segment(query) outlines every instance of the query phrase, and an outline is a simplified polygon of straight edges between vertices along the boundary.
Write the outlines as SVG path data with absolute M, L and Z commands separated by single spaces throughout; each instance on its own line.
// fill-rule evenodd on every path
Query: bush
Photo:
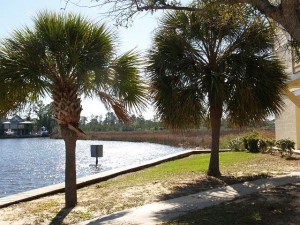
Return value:
M 256 132 L 253 132 L 249 134 L 245 136 L 244 136 L 243 140 L 244 146 L 245 149 L 253 153 L 257 153 L 259 152 L 259 148 L 258 144 L 259 140 L 258 135 Z
M 267 139 L 266 142 L 268 149 L 267 150 L 268 152 L 273 153 L 274 149 L 274 146 L 276 146 L 276 141 L 273 139 Z
M 257 153 L 260 152 L 259 149 L 258 143 L 260 139 L 256 138 L 249 138 L 245 141 L 247 141 L 247 145 L 248 149 L 246 149 L 253 153 Z
M 246 135 L 242 138 L 238 137 L 232 138 L 228 141 L 228 147 L 233 151 L 239 151 L 245 149 L 252 153 L 267 152 L 273 153 L 274 149 L 274 146 L 278 147 L 280 152 L 282 156 L 285 154 L 292 155 L 295 148 L 295 142 L 288 139 L 281 139 L 277 141 L 271 138 L 267 138 L 264 136 L 260 135 L 256 132 L 251 132 Z M 244 149 L 243 147 L 244 144 Z
M 258 147 L 260 152 L 267 152 L 268 148 L 268 140 L 260 139 L 259 139 L 258 143 Z
M 292 155 L 292 150 L 296 149 L 295 148 L 295 142 L 288 139 L 281 139 L 277 141 L 276 140 L 276 145 L 279 149 L 280 152 L 282 156 L 286 153 L 290 156 Z
M 245 136 L 244 136 L 243 140 L 244 146 L 245 149 L 253 153 L 264 152 L 271 151 L 275 144 L 275 140 L 266 138 L 260 135 L 256 132 L 253 132 L 249 134 Z
M 239 151 L 243 149 L 243 141 L 238 137 L 236 138 L 235 138 L 229 141 L 228 147 L 232 150 L 230 151 Z

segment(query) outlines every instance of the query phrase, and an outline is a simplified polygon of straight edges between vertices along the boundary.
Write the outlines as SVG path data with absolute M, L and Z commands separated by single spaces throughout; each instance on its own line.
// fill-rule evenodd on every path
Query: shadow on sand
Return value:
M 58 225 L 62 224 L 63 221 L 67 216 L 73 209 L 74 208 L 62 208 L 52 220 L 50 224 L 48 225 Z

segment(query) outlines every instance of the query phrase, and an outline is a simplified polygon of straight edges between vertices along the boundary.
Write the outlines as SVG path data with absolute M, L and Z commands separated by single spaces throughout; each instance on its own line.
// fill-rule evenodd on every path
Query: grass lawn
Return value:
M 208 166 L 209 154 L 195 155 L 186 158 L 165 163 L 141 171 L 123 175 L 107 181 L 98 183 L 78 190 L 78 206 L 70 210 L 64 208 L 64 194 L 58 194 L 51 196 L 42 198 L 28 202 L 21 203 L 1 209 L 0 210 L 0 224 L 71 224 L 131 207 L 138 206 L 149 203 L 194 193 L 216 187 L 244 181 L 256 179 L 262 176 L 268 176 L 285 172 L 299 170 L 300 160 L 286 160 L 278 156 L 266 154 L 254 154 L 243 152 L 229 152 L 220 154 L 220 165 L 223 176 L 219 178 L 208 177 L 204 174 Z

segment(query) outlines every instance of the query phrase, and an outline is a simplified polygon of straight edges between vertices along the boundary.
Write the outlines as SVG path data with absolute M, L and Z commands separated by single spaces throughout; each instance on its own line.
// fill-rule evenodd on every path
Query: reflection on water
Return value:
M 28 139 L 0 139 L 0 197 L 40 187 L 63 182 L 64 181 L 65 153 L 63 140 L 59 140 L 46 138 L 32 138 Z M 123 142 L 103 141 L 85 141 L 79 140 L 77 143 L 76 155 L 77 171 L 77 177 L 81 177 L 109 170 L 142 162 L 143 161 L 157 158 L 166 155 L 181 151 L 184 149 L 156 144 L 144 143 Z M 99 159 L 98 167 L 95 167 L 96 160 L 90 156 L 90 145 L 99 145 L 103 145 L 103 157 Z

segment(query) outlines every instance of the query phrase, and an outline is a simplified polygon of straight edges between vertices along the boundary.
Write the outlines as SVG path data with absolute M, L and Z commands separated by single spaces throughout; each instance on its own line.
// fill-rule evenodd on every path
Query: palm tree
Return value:
M 60 127 L 62 137 L 65 143 L 66 154 L 65 173 L 65 195 L 66 207 L 74 207 L 77 203 L 75 150 L 77 137 L 83 134 L 79 127 L 81 109 L 81 96 L 91 97 L 98 96 L 107 107 L 112 108 L 121 121 L 129 121 L 129 109 L 141 110 L 144 105 L 145 95 L 145 84 L 141 81 L 138 71 L 139 61 L 136 53 L 132 51 L 126 53 L 118 57 L 116 55 L 115 34 L 110 31 L 103 25 L 98 25 L 79 15 L 71 14 L 66 15 L 48 12 L 41 12 L 34 20 L 34 25 L 32 29 L 27 27 L 14 31 L 10 38 L 4 39 L 1 44 L 0 55 L 0 80 L 1 86 L 0 95 L 1 99 L 0 108 L 0 113 L 4 114 L 27 102 L 49 94 L 54 102 L 54 115 Z
M 156 110 L 166 124 L 173 128 L 187 128 L 193 126 L 197 127 L 203 119 L 209 118 L 212 136 L 210 161 L 207 175 L 217 176 L 221 175 L 219 167 L 219 143 L 221 119 L 225 114 L 234 125 L 243 125 L 264 119 L 266 116 L 279 113 L 283 104 L 281 98 L 285 85 L 286 77 L 282 66 L 279 61 L 272 53 L 273 41 L 271 27 L 257 15 L 246 6 L 234 7 L 223 5 L 216 6 L 208 4 L 203 4 L 199 6 L 203 9 L 201 14 L 192 12 L 176 12 L 165 16 L 161 22 L 160 29 L 155 33 L 153 49 L 149 51 L 149 65 L 148 70 L 152 88 L 152 93 Z

